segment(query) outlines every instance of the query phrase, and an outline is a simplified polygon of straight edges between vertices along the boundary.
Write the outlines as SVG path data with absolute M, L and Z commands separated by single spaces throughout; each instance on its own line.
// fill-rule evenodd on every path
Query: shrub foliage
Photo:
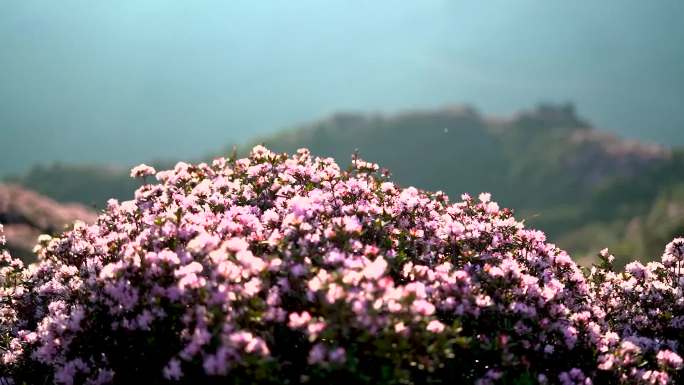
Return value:
M 331 158 L 312 158 L 305 149 L 290 157 L 256 146 L 245 159 L 216 159 L 211 165 L 178 163 L 173 170 L 157 172 L 144 164 L 133 169 L 131 177 L 157 178 L 158 184 L 144 184 L 129 202 L 110 201 L 95 225 L 78 224 L 58 238 L 41 237 L 36 248 L 38 262 L 27 267 L 3 251 L 0 274 L 0 381 L 17 384 L 219 383 L 224 384 L 456 384 L 664 384 L 681 382 L 684 312 L 681 267 L 684 256 L 684 239 L 676 239 L 666 247 L 661 263 L 630 263 L 623 272 L 614 271 L 608 250 L 601 252 L 602 264 L 584 272 L 565 252 L 546 241 L 544 233 L 527 228 L 483 193 L 476 200 L 464 194 L 461 202 L 450 203 L 446 195 L 395 186 L 378 166 L 355 158 L 349 170 L 341 170 Z

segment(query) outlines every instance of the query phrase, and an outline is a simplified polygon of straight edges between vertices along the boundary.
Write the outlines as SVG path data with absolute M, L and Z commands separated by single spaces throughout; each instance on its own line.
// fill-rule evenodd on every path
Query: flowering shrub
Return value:
M 661 384 L 684 380 L 680 372 L 684 365 L 680 356 L 684 351 L 679 341 L 684 341 L 684 297 L 681 292 L 684 279 L 681 270 L 684 259 L 684 239 L 678 238 L 666 246 L 661 262 L 652 262 L 645 266 L 639 262 L 633 262 L 627 265 L 624 272 L 616 273 L 612 266 L 613 257 L 605 250 L 601 251 L 602 266 L 592 268 L 589 278 L 592 288 L 594 302 L 599 308 L 597 314 L 606 319 L 607 325 L 613 332 L 614 348 L 607 351 L 600 351 L 599 368 L 616 372 L 623 383 L 650 383 Z
M 132 177 L 155 176 L 160 183 L 142 185 L 131 202 L 110 201 L 94 226 L 80 223 L 59 238 L 42 237 L 36 249 L 38 263 L 25 267 L 3 251 L 0 274 L 0 378 L 8 383 L 104 384 L 147 383 L 383 384 L 464 383 L 491 384 L 663 384 L 681 381 L 683 310 L 680 270 L 684 253 L 684 239 L 668 245 L 662 263 L 630 264 L 624 273 L 613 272 L 608 251 L 602 252 L 604 263 L 585 274 L 564 251 L 547 242 L 542 232 L 527 229 L 483 193 L 477 200 L 464 194 L 462 202 L 450 204 L 446 195 L 396 187 L 374 164 L 355 159 L 349 171 L 343 171 L 330 159 L 312 158 L 305 149 L 290 157 L 257 146 L 246 159 L 216 159 L 211 165 L 178 163 L 174 170 L 157 172 L 144 164 L 132 170 Z

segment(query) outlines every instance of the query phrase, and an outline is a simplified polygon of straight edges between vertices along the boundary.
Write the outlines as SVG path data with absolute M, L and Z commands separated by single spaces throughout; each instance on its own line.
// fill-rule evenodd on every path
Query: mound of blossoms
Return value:
M 129 202 L 110 201 L 95 225 L 78 224 L 58 238 L 42 237 L 36 249 L 38 262 L 27 267 L 4 251 L 0 263 L 0 382 L 19 384 L 212 384 L 442 384 L 664 384 L 681 382 L 684 313 L 680 270 L 684 253 L 684 239 L 668 244 L 662 263 L 629 264 L 624 272 L 614 272 L 608 251 L 602 252 L 603 263 L 584 273 L 565 252 L 546 242 L 543 232 L 526 229 L 486 194 L 451 204 L 446 195 L 396 187 L 376 165 L 355 158 L 350 169 L 343 172 L 332 159 L 312 158 L 305 149 L 290 157 L 257 146 L 246 159 L 217 159 L 211 164 L 177 164 L 174 170 L 158 172 L 145 164 L 132 169 L 132 177 L 156 178 L 160 183 L 143 185 Z

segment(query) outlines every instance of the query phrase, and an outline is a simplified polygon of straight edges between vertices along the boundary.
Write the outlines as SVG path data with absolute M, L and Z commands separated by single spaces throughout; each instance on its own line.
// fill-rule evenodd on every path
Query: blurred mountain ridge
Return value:
M 316 155 L 335 158 L 343 168 L 350 163 L 350 154 L 356 152 L 364 159 L 389 169 L 398 184 L 447 192 L 455 201 L 463 191 L 473 194 L 489 191 L 501 205 L 515 209 L 519 218 L 526 220 L 527 224 L 545 231 L 553 241 L 579 256 L 592 255 L 604 246 L 616 246 L 619 254 L 636 252 L 649 259 L 661 252 L 656 242 L 664 236 L 683 232 L 682 221 L 662 214 L 661 206 L 680 205 L 684 197 L 675 193 L 684 179 L 684 156 L 681 149 L 624 139 L 593 127 L 589 121 L 578 114 L 573 104 L 544 104 L 506 117 L 485 115 L 468 105 L 453 105 L 431 110 L 412 110 L 394 114 L 342 112 L 317 121 L 256 139 L 253 144 L 261 143 L 275 151 L 291 153 L 302 147 L 308 148 Z M 130 179 L 126 170 L 102 170 L 94 166 L 56 165 L 36 168 L 12 181 L 62 202 L 79 202 L 102 208 L 107 198 L 130 199 L 139 182 Z M 669 218 L 669 224 L 661 227 L 666 234 L 653 234 L 653 223 L 658 217 Z M 171 167 L 174 162 L 157 162 L 158 169 Z M 251 146 L 242 146 L 237 153 L 245 154 Z M 224 155 L 230 152 L 226 149 L 215 155 Z
M 510 117 L 489 117 L 468 106 L 453 106 L 436 110 L 416 110 L 388 116 L 378 114 L 338 113 L 329 118 L 258 140 L 275 151 L 293 152 L 300 147 L 307 147 L 316 155 L 333 157 L 343 164 L 349 159 L 350 153 L 358 151 L 360 155 L 389 169 L 401 184 L 409 184 L 432 190 L 441 189 L 453 195 L 465 192 L 492 191 L 503 203 L 513 207 L 528 206 L 529 187 L 531 182 L 540 186 L 553 184 L 547 188 L 554 190 L 563 185 L 563 190 L 533 198 L 560 204 L 565 199 L 568 189 L 582 195 L 615 178 L 634 176 L 671 159 L 672 150 L 656 144 L 645 144 L 596 130 L 588 122 L 577 115 L 572 104 L 556 105 L 543 104 L 532 110 L 523 111 Z M 516 195 L 510 188 L 520 191 Z
M 37 239 L 40 234 L 54 235 L 62 232 L 67 226 L 72 225 L 74 221 L 80 220 L 90 224 L 96 221 L 96 212 L 80 204 L 70 203 L 72 204 L 59 203 L 50 198 L 41 195 L 17 185 L 7 184 L 0 184 L 0 221 L 3 225 L 9 248 L 13 255 L 29 260 L 33 259 L 31 250 L 36 243 Z

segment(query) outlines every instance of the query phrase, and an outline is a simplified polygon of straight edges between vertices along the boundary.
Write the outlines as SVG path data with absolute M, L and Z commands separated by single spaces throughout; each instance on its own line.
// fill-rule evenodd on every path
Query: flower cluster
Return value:
M 148 177 L 146 176 L 154 175 L 157 171 L 152 167 L 145 164 L 140 164 L 132 169 L 129 175 L 133 178 Z
M 593 300 L 597 307 L 596 313 L 606 319 L 607 326 L 613 333 L 611 348 L 599 352 L 600 369 L 613 371 L 618 374 L 621 382 L 628 383 L 662 384 L 680 382 L 684 379 L 680 371 L 684 367 L 681 355 L 684 354 L 684 346 L 679 342 L 684 341 L 684 297 L 682 291 L 684 280 L 681 270 L 684 263 L 684 239 L 679 238 L 667 245 L 660 262 L 651 262 L 644 266 L 639 262 L 630 262 L 622 272 L 615 272 L 612 265 L 613 257 L 607 250 L 601 252 L 602 265 L 593 267 L 588 278 L 592 288 Z
M 451 204 L 445 194 L 396 187 L 375 164 L 355 159 L 349 171 L 341 170 L 331 158 L 313 158 L 305 149 L 290 157 L 256 146 L 245 159 L 216 159 L 211 165 L 178 163 L 173 170 L 156 172 L 145 165 L 133 169 L 132 177 L 155 175 L 159 183 L 142 185 L 131 202 L 110 201 L 95 225 L 78 224 L 58 238 L 42 237 L 36 249 L 39 262 L 25 267 L 3 252 L 0 269 L 0 380 L 17 383 L 96 384 L 152 383 L 402 384 L 443 383 L 596 384 L 631 383 L 664 384 L 681 380 L 683 308 L 680 272 L 684 242 L 678 239 L 668 246 L 662 264 L 631 264 L 623 274 L 614 272 L 604 251 L 604 264 L 585 274 L 564 251 L 547 242 L 543 233 L 527 229 L 486 194 Z

